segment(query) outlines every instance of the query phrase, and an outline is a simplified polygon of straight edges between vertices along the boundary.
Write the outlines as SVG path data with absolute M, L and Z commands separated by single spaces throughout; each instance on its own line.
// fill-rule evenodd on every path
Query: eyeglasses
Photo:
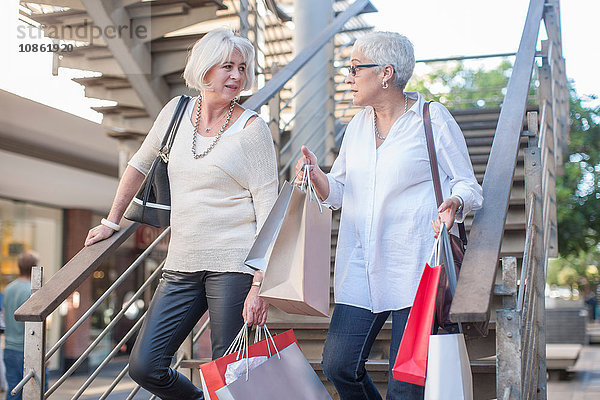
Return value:
M 347 70 L 347 75 L 349 75 L 356 76 L 357 72 L 362 68 L 369 68 L 379 66 L 383 66 L 385 65 L 377 64 L 359 64 L 357 65 L 352 65 L 345 67 L 346 72 Z M 395 73 L 395 68 L 394 71 Z

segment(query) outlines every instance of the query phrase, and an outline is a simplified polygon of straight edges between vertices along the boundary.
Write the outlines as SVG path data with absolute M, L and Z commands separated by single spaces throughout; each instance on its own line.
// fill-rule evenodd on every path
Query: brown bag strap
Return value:
M 435 147 L 433 136 L 431 119 L 429 109 L 430 102 L 425 102 L 423 109 L 423 121 L 429 157 L 430 167 L 435 194 L 436 198 L 436 202 L 438 207 L 443 203 L 443 197 L 441 187 L 441 183 L 439 174 L 437 157 Z M 459 234 L 464 246 L 466 246 L 467 242 L 466 231 L 463 223 L 458 223 Z
M 433 136 L 431 119 L 430 117 L 429 106 L 431 102 L 425 102 L 423 110 L 423 120 L 424 126 L 429 157 L 430 166 L 436 199 L 436 202 L 438 207 L 442 204 L 443 200 L 437 158 Z

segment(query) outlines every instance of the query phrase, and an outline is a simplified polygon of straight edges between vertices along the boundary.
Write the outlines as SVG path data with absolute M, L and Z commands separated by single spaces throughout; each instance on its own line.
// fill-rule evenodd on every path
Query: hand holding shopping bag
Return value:
M 304 175 L 305 179 L 302 185 L 293 187 L 290 199 L 272 249 L 259 294 L 262 298 L 286 313 L 319 316 L 329 316 L 331 240 L 331 210 L 322 205 L 310 180 L 308 170 Z
M 226 365 L 225 376 L 233 370 L 237 370 L 237 375 L 219 388 L 214 391 L 215 397 L 211 395 L 210 400 L 277 400 L 281 399 L 298 400 L 331 400 L 329 394 L 308 362 L 301 352 L 295 339 L 292 343 L 286 346 L 280 346 L 281 340 L 276 339 L 279 335 L 272 337 L 265 325 L 265 332 L 266 338 L 262 341 L 258 336 L 254 345 L 248 347 L 247 330 L 243 328 L 231 347 L 235 357 L 233 361 Z M 256 351 L 249 351 L 252 347 L 266 342 L 267 357 L 255 356 Z M 251 366 L 253 360 L 257 360 L 254 367 Z M 257 327 L 257 335 L 261 329 Z M 293 338 L 293 331 L 287 331 L 290 332 Z M 209 392 L 205 388 L 205 393 Z
M 240 351 L 235 351 L 241 342 L 243 343 L 245 333 L 247 342 L 247 329 L 245 324 L 234 341 L 223 357 L 214 360 L 200 366 L 200 373 L 205 399 L 210 400 L 217 400 L 218 398 L 215 392 L 226 385 L 225 372 L 226 374 L 228 365 L 242 359 L 242 355 Z M 272 337 L 272 342 L 269 342 L 265 339 L 246 347 L 245 356 L 247 358 L 262 356 L 271 356 L 274 352 L 274 346 L 281 349 L 298 342 L 297 341 L 292 329 Z
M 464 336 L 462 332 L 457 334 L 430 335 L 425 386 L 425 400 L 473 400 L 472 376 L 469 359 Z M 439 233 L 438 258 L 445 271 L 449 291 L 453 297 L 457 282 L 457 277 L 449 233 L 444 225 Z M 462 324 L 457 324 L 460 332 Z

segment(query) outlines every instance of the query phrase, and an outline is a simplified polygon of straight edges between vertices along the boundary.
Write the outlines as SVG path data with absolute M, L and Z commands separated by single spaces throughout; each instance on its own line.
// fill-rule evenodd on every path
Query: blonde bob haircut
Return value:
M 188 87 L 199 90 L 212 90 L 210 82 L 205 82 L 205 77 L 207 73 L 213 66 L 222 64 L 230 59 L 234 50 L 238 50 L 241 54 L 243 59 L 246 64 L 244 85 L 242 90 L 247 90 L 252 87 L 254 79 L 254 47 L 248 39 L 237 35 L 229 29 L 217 29 L 208 33 L 196 42 L 189 53 L 185 68 L 183 73 L 183 77 Z

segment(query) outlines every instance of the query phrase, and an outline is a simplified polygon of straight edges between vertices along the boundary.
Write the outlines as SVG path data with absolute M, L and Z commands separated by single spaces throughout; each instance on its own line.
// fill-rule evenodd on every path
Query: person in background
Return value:
M 2 307 L 4 311 L 5 327 L 5 337 L 4 362 L 6 369 L 6 377 L 8 384 L 8 392 L 5 400 L 22 400 L 22 391 L 13 396 L 10 392 L 23 378 L 24 358 L 24 338 L 25 322 L 15 321 L 14 312 L 30 297 L 31 291 L 31 269 L 39 264 L 39 258 L 36 252 L 30 251 L 22 252 L 18 257 L 19 277 L 6 287 Z M 46 379 L 46 390 L 47 388 L 47 377 Z
M 426 100 L 417 92 L 406 93 L 404 89 L 413 72 L 415 62 L 413 46 L 405 36 L 390 32 L 372 32 L 357 39 L 353 47 L 346 81 L 353 93 L 353 105 L 366 107 L 348 123 L 339 154 L 328 175 L 319 169 L 315 155 L 303 146 L 303 156 L 297 162 L 298 182 L 303 179 L 302 165 L 311 164 L 310 172 L 316 191 L 325 203 L 335 209 L 342 207 L 336 254 L 334 283 L 335 305 L 323 352 L 323 372 L 336 388 L 342 400 L 382 399 L 365 368 L 373 343 L 391 313 L 392 322 L 387 400 L 423 399 L 423 387 L 392 379 L 392 370 L 407 320 L 423 270 L 442 221 L 450 230 L 455 220 L 462 222 L 469 211 L 482 207 L 482 190 L 475 178 L 464 137 L 458 125 L 446 108 L 438 103 L 431 103 L 430 112 L 444 202 L 437 208 L 423 124 L 423 107 Z
M 277 196 L 278 179 L 276 158 L 272 137 L 268 126 L 254 111 L 244 109 L 236 101 L 241 91 L 251 89 L 254 76 L 254 48 L 248 39 L 238 36 L 228 29 L 218 29 L 206 34 L 191 49 L 183 75 L 187 85 L 200 93 L 189 104 L 174 140 L 169 157 L 168 170 L 171 192 L 171 236 L 163 273 L 130 356 L 130 376 L 143 387 L 164 400 L 203 399 L 203 393 L 184 376 L 170 367 L 172 357 L 207 309 L 210 318 L 212 359 L 221 357 L 245 323 L 264 325 L 269 305 L 257 296 L 263 274 L 244 265 L 244 261 Z M 90 230 L 84 245 L 89 246 L 110 236 L 120 228 L 119 223 L 128 205 L 138 190 L 156 157 L 179 96 L 164 107 L 137 153 L 132 158 L 122 177 L 110 212 L 100 225 Z

